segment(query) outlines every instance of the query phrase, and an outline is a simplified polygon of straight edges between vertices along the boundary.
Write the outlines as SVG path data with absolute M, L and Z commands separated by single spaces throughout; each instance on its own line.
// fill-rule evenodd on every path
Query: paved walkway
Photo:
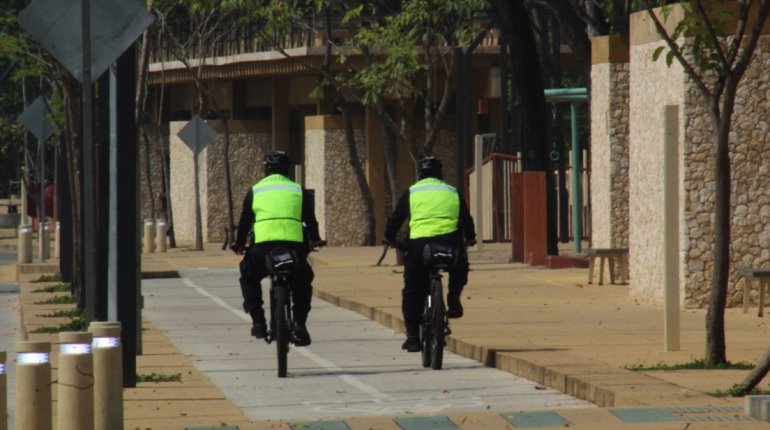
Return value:
M 466 317 L 454 323 L 449 350 L 592 402 L 604 408 L 528 412 L 507 411 L 467 414 L 450 414 L 445 417 L 380 417 L 347 419 L 343 422 L 309 423 L 302 427 L 282 422 L 251 422 L 148 321 L 145 325 L 145 355 L 138 359 L 139 373 L 155 370 L 190 375 L 183 383 L 139 384 L 139 388 L 126 390 L 126 428 L 176 429 L 199 426 L 237 425 L 241 429 L 296 428 L 319 429 L 469 429 L 524 428 L 536 425 L 554 428 L 601 429 L 649 428 L 664 429 L 749 429 L 770 428 L 770 424 L 747 420 L 742 413 L 743 399 L 713 397 L 706 393 L 726 390 L 743 379 L 748 371 L 705 371 L 633 372 L 626 369 L 631 366 L 682 363 L 703 357 L 705 310 L 682 310 L 682 351 L 663 352 L 663 307 L 639 302 L 628 296 L 628 285 L 586 285 L 587 269 L 548 270 L 504 263 L 508 248 L 497 246 L 483 253 L 471 253 L 472 269 L 469 285 L 464 294 Z M 312 255 L 316 276 L 315 295 L 401 331 L 400 298 L 401 273 L 391 253 L 381 267 L 375 267 L 381 248 L 331 248 Z M 744 315 L 738 308 L 727 310 L 727 351 L 729 360 L 755 362 L 765 351 L 770 327 L 753 312 Z M 203 252 L 174 252 L 144 256 L 143 271 L 171 275 L 181 268 L 234 267 L 239 258 L 213 248 Z M 22 283 L 22 306 L 27 287 Z M 767 388 L 768 380 L 764 380 L 760 387 Z

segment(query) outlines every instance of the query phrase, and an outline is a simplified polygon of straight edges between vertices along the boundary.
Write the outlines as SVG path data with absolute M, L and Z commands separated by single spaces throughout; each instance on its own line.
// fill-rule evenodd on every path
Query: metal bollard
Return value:
M 39 250 L 38 254 L 41 262 L 44 262 L 50 258 L 50 231 L 49 222 L 44 221 L 39 224 Z
M 0 430 L 7 430 L 8 426 L 7 397 L 7 378 L 5 368 L 7 355 L 5 351 L 0 351 Z
M 48 342 L 40 342 L 24 341 L 17 343 L 16 384 L 16 400 L 15 425 L 16 429 L 35 430 L 52 430 L 52 402 L 50 353 L 52 345 Z
M 770 404 L 770 395 L 748 395 L 744 397 L 744 414 L 759 420 L 768 420 L 762 417 L 764 411 L 767 416 L 767 411 Z
M 59 430 L 94 430 L 94 384 L 93 357 L 91 352 L 92 334 L 85 332 L 60 332 L 59 337 L 60 345 L 58 375 L 58 382 L 57 417 Z
M 26 224 L 19 227 L 18 244 L 18 264 L 27 264 L 32 262 L 32 227 Z
M 147 254 L 149 253 L 153 253 L 154 249 L 154 221 L 150 219 L 144 220 L 143 253 Z
M 55 239 L 54 254 L 56 258 L 60 258 L 61 256 L 61 224 L 58 220 L 56 223 L 55 232 Z
M 157 248 L 157 252 L 161 253 L 165 253 L 167 249 L 166 244 L 167 224 L 165 220 L 161 219 L 157 221 L 156 236 Z
M 123 404 L 122 345 L 120 340 L 121 332 L 121 322 L 92 322 L 88 328 L 93 335 L 94 393 L 94 430 L 111 430 L 123 428 Z

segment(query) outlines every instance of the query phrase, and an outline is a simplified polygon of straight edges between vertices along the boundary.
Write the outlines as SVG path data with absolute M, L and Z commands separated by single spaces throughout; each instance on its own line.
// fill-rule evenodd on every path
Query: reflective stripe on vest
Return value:
M 436 236 L 451 233 L 457 230 L 460 204 L 459 195 L 456 189 L 440 180 L 433 178 L 427 178 L 416 183 L 409 189 L 410 218 L 409 225 L 410 231 L 409 238 L 413 239 Z
M 255 217 L 255 222 L 253 228 L 256 243 L 271 241 L 303 242 L 302 215 L 302 190 L 300 185 L 279 174 L 273 174 L 263 179 L 252 187 L 252 207 Z

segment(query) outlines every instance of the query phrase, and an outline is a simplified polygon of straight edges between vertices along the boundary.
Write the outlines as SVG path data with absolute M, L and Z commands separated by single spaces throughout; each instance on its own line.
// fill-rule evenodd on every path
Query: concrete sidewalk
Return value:
M 633 372 L 626 368 L 640 365 L 679 364 L 703 357 L 705 349 L 705 310 L 682 310 L 681 352 L 663 352 L 663 307 L 638 302 L 628 297 L 628 285 L 587 285 L 587 269 L 549 270 L 507 263 L 508 246 L 489 244 L 484 252 L 470 252 L 472 275 L 463 296 L 466 317 L 452 322 L 452 333 L 447 349 L 611 409 L 559 411 L 562 421 L 553 421 L 552 428 L 598 429 L 650 428 L 681 429 L 686 422 L 690 429 L 749 429 L 770 428 L 769 424 L 747 420 L 742 415 L 743 398 L 715 398 L 706 393 L 726 390 L 743 379 L 749 371 L 668 371 Z M 242 429 L 292 428 L 285 422 L 249 423 L 242 414 L 166 337 L 146 321 L 144 327 L 145 355 L 138 358 L 138 373 L 180 373 L 191 376 L 182 383 L 144 383 L 125 392 L 126 428 L 175 429 L 200 426 L 238 425 Z M 323 249 L 311 256 L 316 274 L 315 294 L 329 302 L 355 311 L 396 330 L 404 329 L 400 311 L 402 274 L 391 251 L 381 267 L 374 266 L 383 249 L 377 247 Z M 764 352 L 770 328 L 754 311 L 744 315 L 739 308 L 726 311 L 728 359 L 754 363 Z M 165 254 L 152 254 L 143 256 L 144 276 L 173 276 L 180 268 L 235 267 L 241 258 L 213 246 L 202 252 L 173 250 Z M 448 415 L 463 430 L 524 427 L 512 411 L 491 411 L 485 414 Z M 392 417 L 375 417 L 344 420 L 349 429 L 400 429 Z M 24 298 L 32 284 L 21 283 L 25 325 L 33 326 L 30 300 Z M 328 422 L 324 428 L 344 428 Z M 760 387 L 765 389 L 770 380 L 764 380 Z

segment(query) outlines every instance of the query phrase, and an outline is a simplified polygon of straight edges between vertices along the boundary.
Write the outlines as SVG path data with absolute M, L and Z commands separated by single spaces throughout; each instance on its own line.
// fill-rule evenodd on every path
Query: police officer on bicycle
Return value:
M 307 261 L 307 255 L 311 249 L 324 243 L 320 240 L 317 221 L 313 210 L 312 199 L 302 187 L 288 178 L 290 159 L 285 152 L 277 151 L 266 154 L 263 161 L 265 177 L 254 185 L 245 196 L 235 242 L 229 247 L 238 255 L 245 254 L 240 264 L 240 279 L 244 311 L 250 314 L 252 321 L 251 335 L 259 339 L 266 337 L 267 331 L 261 285 L 261 280 L 268 275 L 265 257 L 270 250 L 280 247 L 295 251 L 299 258 L 298 264 L 290 279 L 292 291 L 296 346 L 310 346 L 311 339 L 306 327 L 306 322 L 311 306 L 313 271 Z M 247 241 L 251 229 L 255 243 L 247 248 Z
M 476 236 L 474 223 L 464 199 L 455 188 L 442 181 L 443 164 L 437 157 L 429 156 L 419 160 L 417 166 L 419 180 L 404 193 L 387 222 L 385 233 L 385 240 L 390 246 L 397 247 L 396 236 L 405 219 L 409 218 L 409 233 L 405 251 L 404 287 L 402 291 L 402 310 L 406 328 L 407 339 L 401 347 L 409 352 L 417 352 L 421 350 L 419 335 L 422 308 L 429 291 L 429 272 L 423 263 L 423 250 L 426 244 L 433 242 L 458 249 L 459 256 L 456 265 L 449 270 L 448 294 L 447 299 L 448 308 L 447 313 L 448 318 L 460 318 L 464 314 L 461 302 L 461 293 L 468 279 L 469 265 L 465 248 L 476 243 Z

